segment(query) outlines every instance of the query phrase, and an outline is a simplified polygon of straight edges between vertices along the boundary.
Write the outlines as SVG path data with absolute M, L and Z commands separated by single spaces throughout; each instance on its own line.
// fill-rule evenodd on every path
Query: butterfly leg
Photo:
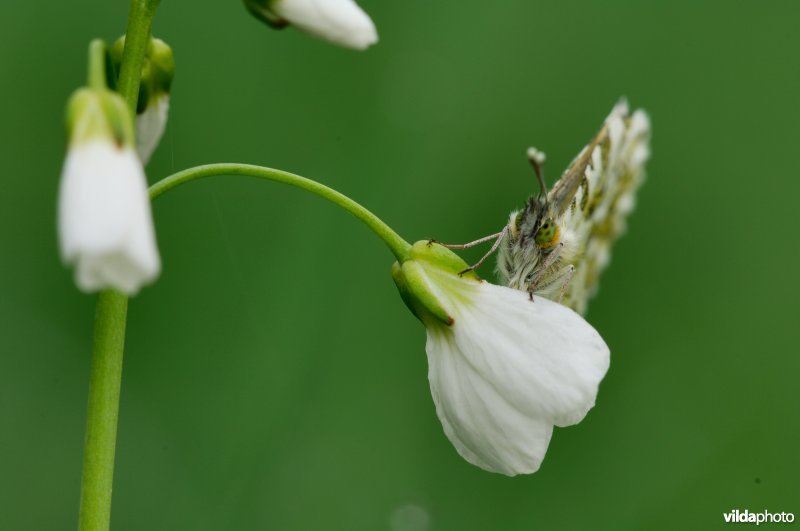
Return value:
M 562 241 L 549 253 L 538 270 L 532 276 L 528 288 L 529 298 L 532 302 L 534 292 L 537 288 L 539 283 L 547 270 L 557 259 L 564 244 Z
M 502 238 L 507 231 L 507 227 L 502 231 L 479 239 L 465 244 L 446 244 L 434 239 L 428 240 L 427 244 L 430 246 L 435 243 L 443 246 L 449 249 L 465 249 L 473 247 L 482 243 L 496 239 L 498 240 Z
M 562 286 L 560 290 L 559 295 L 557 302 L 561 303 L 565 294 L 566 290 L 572 279 L 575 271 L 574 265 L 570 264 L 565 275 L 566 277 Z
M 498 233 L 491 236 L 496 239 L 494 243 L 487 253 L 482 256 L 477 263 L 469 267 L 458 273 L 460 277 L 467 272 L 472 271 L 476 269 L 485 262 L 485 260 L 495 252 L 505 237 L 510 227 L 506 226 L 503 230 Z M 486 241 L 488 237 L 481 240 Z

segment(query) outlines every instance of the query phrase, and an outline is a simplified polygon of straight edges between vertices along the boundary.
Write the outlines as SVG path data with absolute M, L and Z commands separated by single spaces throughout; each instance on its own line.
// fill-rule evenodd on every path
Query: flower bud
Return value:
M 161 262 L 156 245 L 146 181 L 142 165 L 133 147 L 133 124 L 125 103 L 118 94 L 109 91 L 83 88 L 75 92 L 68 105 L 67 120 L 69 143 L 60 184 L 58 220 L 60 250 L 64 263 L 75 266 L 75 282 L 81 290 L 91 292 L 103 289 L 116 289 L 131 295 L 158 276 Z
M 273 27 L 279 28 L 291 24 L 312 35 L 341 46 L 362 50 L 377 42 L 378 38 L 374 24 L 368 15 L 352 0 L 245 0 L 245 5 L 253 15 Z
M 169 107 L 170 92 L 175 70 L 175 63 L 171 48 L 162 40 L 155 38 L 151 38 L 146 51 L 142 66 L 142 75 L 137 106 L 136 133 L 137 151 L 143 163 L 147 163 L 158 145 L 166 127 Z M 111 49 L 111 56 L 117 71 L 121 64 L 125 40 L 124 35 L 116 41 Z

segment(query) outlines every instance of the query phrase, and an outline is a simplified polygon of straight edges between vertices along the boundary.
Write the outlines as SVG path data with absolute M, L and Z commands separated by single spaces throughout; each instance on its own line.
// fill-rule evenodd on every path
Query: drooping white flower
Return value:
M 353 0 L 245 0 L 245 4 L 254 15 L 272 25 L 279 27 L 289 23 L 310 34 L 341 46 L 362 50 L 377 42 L 378 36 L 373 21 Z
M 553 426 L 567 426 L 580 422 L 594 405 L 599 385 L 609 366 L 609 350 L 595 329 L 576 313 L 561 305 L 543 298 L 531 302 L 526 293 L 486 282 L 471 274 L 457 275 L 467 266 L 456 255 L 441 247 L 419 242 L 413 246 L 409 260 L 393 267 L 393 276 L 405 301 L 426 326 L 430 385 L 437 413 L 448 438 L 467 461 L 486 470 L 511 475 L 536 472 L 541 464 L 551 438 Z
M 75 267 L 75 282 L 81 290 L 91 292 L 109 288 L 119 290 L 131 295 L 156 278 L 160 271 L 160 258 L 157 250 L 145 175 L 133 144 L 132 120 L 120 96 L 108 91 L 81 89 L 71 99 L 68 111 L 70 141 L 61 179 L 58 209 L 58 228 L 61 254 L 64 262 Z

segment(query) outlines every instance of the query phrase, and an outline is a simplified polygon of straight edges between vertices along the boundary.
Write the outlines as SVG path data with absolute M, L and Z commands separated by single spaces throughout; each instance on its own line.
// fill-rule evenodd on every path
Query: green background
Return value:
M 164 274 L 131 302 L 122 394 L 112 525 L 116 530 L 353 530 L 708 529 L 723 525 L 722 513 L 734 509 L 800 512 L 800 443 L 797 250 L 798 146 L 800 139 L 800 10 L 795 2 L 362 1 L 378 27 L 381 43 L 364 53 L 335 48 L 291 29 L 274 32 L 248 16 L 240 2 L 163 1 L 154 32 L 173 46 L 178 66 L 168 130 L 147 171 L 151 182 L 185 167 L 210 162 L 249 162 L 290 170 L 331 185 L 366 205 L 408 239 L 466 241 L 499 230 L 509 212 L 537 188 L 523 151 L 532 144 L 546 151 L 551 182 L 592 135 L 620 95 L 651 113 L 654 132 L 649 178 L 588 316 L 612 349 L 612 364 L 592 413 L 579 426 L 556 430 L 542 470 L 531 476 L 510 478 L 481 471 L 461 460 L 441 431 L 427 387 L 424 330 L 402 304 L 388 273 L 393 258 L 373 235 L 345 212 L 299 190 L 243 177 L 219 177 L 173 191 L 153 206 Z M 0 38 L 0 159 L 3 164 L 0 231 L 0 530 L 73 529 L 76 524 L 94 297 L 78 292 L 59 260 L 55 232 L 56 191 L 64 152 L 63 114 L 66 98 L 84 81 L 86 44 L 93 37 L 115 38 L 124 31 L 126 1 L 6 2 L 0 8 L 5 30 Z

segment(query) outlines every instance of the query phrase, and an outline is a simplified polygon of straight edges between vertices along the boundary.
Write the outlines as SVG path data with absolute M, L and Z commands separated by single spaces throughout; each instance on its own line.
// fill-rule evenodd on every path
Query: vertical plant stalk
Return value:
M 148 46 L 151 34 L 152 21 L 160 0 L 132 0 L 130 9 L 124 49 L 119 74 L 118 91 L 126 102 L 133 118 L 135 119 L 141 76 L 142 63 Z
M 78 529 L 82 531 L 108 531 L 110 522 L 115 450 L 128 300 L 126 295 L 111 289 L 100 293 L 97 298 L 87 413 L 87 424 L 84 451 Z M 118 86 L 118 90 L 125 100 L 132 117 L 136 117 L 136 113 L 142 65 L 150 36 L 152 22 L 159 0 L 132 0 L 131 4 Z M 95 87 L 105 76 L 105 49 L 101 54 L 99 44 L 93 42 L 90 46 L 89 84 Z
M 79 531 L 104 531 L 109 530 L 117 425 L 128 298 L 124 294 L 114 291 L 105 291 L 99 294 L 97 301 L 89 387 L 86 435 L 85 439 L 79 521 Z

